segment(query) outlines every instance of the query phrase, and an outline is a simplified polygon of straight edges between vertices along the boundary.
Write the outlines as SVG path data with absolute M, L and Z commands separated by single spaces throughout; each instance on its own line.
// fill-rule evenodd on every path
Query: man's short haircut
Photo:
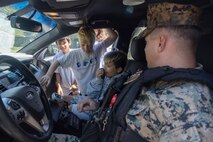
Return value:
M 197 28 L 183 27 L 185 26 L 181 27 L 177 27 L 174 26 L 170 27 L 166 27 L 168 31 L 170 31 L 174 33 L 173 35 L 177 38 L 181 38 L 188 41 L 192 41 L 190 42 L 194 45 L 191 46 L 197 47 L 199 41 L 201 36 L 201 34 L 200 30 L 196 29 Z
M 83 42 L 87 44 L 94 45 L 96 36 L 95 37 L 95 32 L 93 28 L 88 26 L 83 26 L 82 28 L 81 26 L 78 32 L 78 37 L 81 43 L 82 42 Z
M 120 68 L 124 69 L 127 63 L 127 57 L 126 53 L 125 53 L 121 51 L 113 51 L 106 53 L 104 57 L 104 62 L 107 63 L 113 63 L 115 66 L 117 68 L 122 67 Z
M 70 43 L 71 43 L 71 39 L 67 36 L 62 38 L 61 38 L 56 41 L 56 45 L 57 44 L 62 41 L 66 40 Z

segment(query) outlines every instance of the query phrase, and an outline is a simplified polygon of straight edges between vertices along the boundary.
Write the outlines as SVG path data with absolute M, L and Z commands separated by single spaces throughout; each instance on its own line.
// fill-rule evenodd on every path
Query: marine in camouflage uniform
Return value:
M 207 85 L 196 82 L 181 80 L 175 81 L 154 81 L 150 84 L 142 88 L 141 92 L 134 101 L 133 105 L 126 116 L 126 121 L 129 127 L 136 132 L 147 141 L 156 142 L 200 142 L 213 142 L 213 102 L 212 98 L 213 94 L 213 90 L 209 89 Z M 165 3 L 155 3 L 149 5 L 147 14 L 148 26 L 146 30 L 140 36 L 146 36 L 152 32 L 156 27 L 167 27 L 171 26 L 188 27 L 193 27 L 198 25 L 198 20 L 201 12 L 200 9 L 192 5 L 177 4 L 173 3 L 163 2 Z
M 174 81 L 170 82 L 162 81 L 157 81 L 151 85 L 143 88 L 140 94 L 135 101 L 126 118 L 128 124 L 132 129 L 136 131 L 144 138 L 148 141 L 157 142 L 173 142 L 177 141 L 188 142 L 186 141 L 195 142 L 205 142 L 213 140 L 213 106 L 212 108 L 213 101 L 211 97 L 213 94 L 213 90 L 209 90 L 209 88 L 203 84 L 198 83 L 194 82 L 182 81 Z

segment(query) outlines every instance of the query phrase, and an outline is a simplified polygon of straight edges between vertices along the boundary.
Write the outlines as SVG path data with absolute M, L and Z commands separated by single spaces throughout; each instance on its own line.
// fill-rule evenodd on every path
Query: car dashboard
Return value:
M 22 85 L 26 85 L 30 83 L 25 79 L 25 78 L 23 74 L 21 74 L 21 72 L 17 69 L 9 65 L 5 64 L 4 65 L 0 65 L 0 93 L 5 91 L 11 88 Z M 37 76 L 37 75 L 39 72 L 40 71 L 39 68 L 32 64 L 30 64 L 27 66 L 30 71 L 35 75 L 33 76 Z

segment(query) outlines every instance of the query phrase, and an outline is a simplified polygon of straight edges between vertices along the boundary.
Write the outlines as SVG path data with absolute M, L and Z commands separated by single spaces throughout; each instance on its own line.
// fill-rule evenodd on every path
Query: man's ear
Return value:
M 158 52 L 160 52 L 164 51 L 166 46 L 167 38 L 165 35 L 161 35 L 159 38 L 159 44 L 157 50 L 158 48 Z
M 123 70 L 123 68 L 122 67 L 118 67 L 117 69 L 117 73 L 121 73 Z

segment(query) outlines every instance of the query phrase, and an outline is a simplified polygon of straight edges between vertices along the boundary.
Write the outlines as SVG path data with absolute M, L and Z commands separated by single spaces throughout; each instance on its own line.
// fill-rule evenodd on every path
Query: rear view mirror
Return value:
M 13 15 L 10 19 L 11 23 L 11 25 L 14 29 L 15 28 L 27 31 L 34 32 L 42 32 L 42 24 L 36 21 L 22 17 L 14 16 Z

